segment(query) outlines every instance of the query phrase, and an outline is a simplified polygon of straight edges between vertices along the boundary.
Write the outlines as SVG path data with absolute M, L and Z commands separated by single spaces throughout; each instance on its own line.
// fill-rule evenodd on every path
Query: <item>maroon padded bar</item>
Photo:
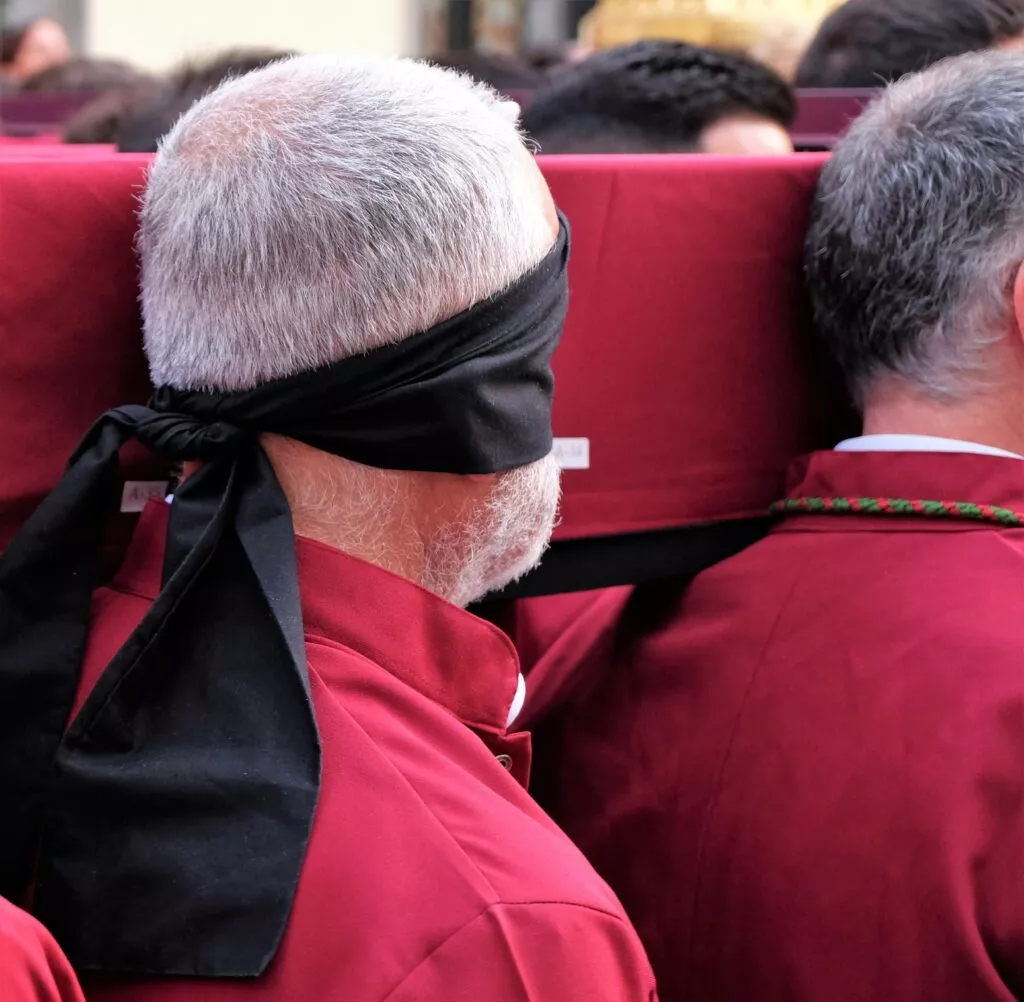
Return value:
M 137 209 L 147 158 L 130 155 L 88 160 L 0 160 L 0 471 L 0 550 L 60 476 L 67 459 L 95 418 L 116 404 L 145 401 L 150 392 L 137 303 L 136 261 L 133 246 Z M 136 455 L 125 470 L 129 479 L 150 480 L 159 474 Z M 123 519 L 116 537 L 126 538 L 131 519 Z
M 831 373 L 811 349 L 801 285 L 801 251 L 811 198 L 823 157 L 805 156 L 765 160 L 680 157 L 554 157 L 541 161 L 554 193 L 572 223 L 571 302 L 566 332 L 556 358 L 555 432 L 561 438 L 587 441 L 588 463 L 578 440 L 567 449 L 579 468 L 566 471 L 564 513 L 558 540 L 599 540 L 757 519 L 782 492 L 785 467 L 800 452 L 832 444 L 850 413 Z M 137 305 L 137 267 L 133 247 L 138 197 L 148 157 L 99 155 L 85 159 L 0 161 L 0 470 L 0 547 L 58 478 L 70 452 L 94 419 L 110 406 L 144 400 L 149 393 Z M 126 475 L 142 481 L 158 474 L 135 457 Z
M 762 516 L 782 493 L 785 467 L 799 453 L 831 444 L 849 422 L 849 411 L 831 368 L 818 356 L 809 334 L 802 285 L 802 250 L 812 196 L 824 156 L 800 155 L 786 158 L 646 157 L 552 157 L 541 160 L 552 191 L 573 225 L 570 310 L 565 336 L 556 356 L 555 436 L 589 440 L 590 469 L 566 471 L 560 539 L 578 539 L 679 528 Z
M 880 90 L 850 90 L 806 89 L 797 92 L 797 116 L 790 130 L 796 149 L 831 149 L 847 129 L 852 121 L 859 116 L 869 102 L 879 94 Z
M 0 95 L 0 134 L 27 136 L 43 133 L 58 133 L 61 126 L 87 104 L 94 100 L 97 95 L 92 93 L 49 93 L 39 92 Z

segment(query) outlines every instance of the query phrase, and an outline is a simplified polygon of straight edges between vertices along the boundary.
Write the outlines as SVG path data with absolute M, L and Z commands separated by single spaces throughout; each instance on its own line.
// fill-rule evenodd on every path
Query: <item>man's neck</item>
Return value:
M 888 394 L 873 399 L 865 409 L 863 435 L 922 435 L 976 443 L 1016 454 L 1024 454 L 1024 409 L 1016 395 L 1010 398 L 1006 395 L 978 396 L 965 401 L 938 402 L 909 394 Z
M 311 452 L 311 448 L 274 436 L 265 436 L 263 442 L 292 510 L 293 531 L 298 535 L 327 545 L 419 584 L 423 584 L 426 549 L 423 535 L 409 499 L 396 483 L 390 490 L 372 489 L 364 483 L 360 489 L 333 489 L 338 484 L 310 480 L 303 472 L 301 464 L 288 463 L 287 459 Z M 200 462 L 183 463 L 182 480 L 186 480 L 200 468 Z M 388 476 L 377 471 L 366 471 L 382 479 Z
M 322 508 L 312 509 L 293 507 L 293 527 L 296 535 L 317 541 L 419 584 L 423 584 L 425 553 L 422 540 L 408 520 L 393 519 L 392 513 L 381 512 L 380 519 L 355 517 L 353 512 L 339 509 L 337 518 Z

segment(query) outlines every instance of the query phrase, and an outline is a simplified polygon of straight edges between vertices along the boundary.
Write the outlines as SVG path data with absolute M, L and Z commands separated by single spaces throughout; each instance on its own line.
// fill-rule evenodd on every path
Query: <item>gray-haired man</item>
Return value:
M 824 170 L 808 244 L 808 271 L 818 322 L 863 409 L 866 435 L 798 462 L 771 536 L 660 600 L 661 625 L 607 630 L 618 605 L 596 603 L 587 626 L 616 638 L 602 648 L 613 664 L 587 664 L 594 686 L 576 697 L 556 775 L 555 816 L 620 895 L 650 954 L 663 998 L 679 1002 L 1006 1002 L 1024 995 L 1024 461 L 1024 58 L 992 55 L 952 61 L 895 86 L 856 123 Z

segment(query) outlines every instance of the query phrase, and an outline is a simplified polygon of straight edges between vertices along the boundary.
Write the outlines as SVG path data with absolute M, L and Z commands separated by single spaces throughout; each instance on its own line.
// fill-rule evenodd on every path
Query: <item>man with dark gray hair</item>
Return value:
M 642 628 L 615 597 L 594 604 L 580 634 L 615 638 L 588 648 L 588 678 L 597 680 L 573 701 L 571 738 L 561 746 L 553 814 L 620 895 L 650 954 L 664 1000 L 681 1002 L 1003 1002 L 1024 996 L 1024 341 L 1024 57 L 990 53 L 949 62 L 893 86 L 853 127 L 823 171 L 808 242 L 807 268 L 819 328 L 844 370 L 865 418 L 863 436 L 797 462 L 773 532 L 765 540 L 660 598 L 658 621 L 648 614 Z

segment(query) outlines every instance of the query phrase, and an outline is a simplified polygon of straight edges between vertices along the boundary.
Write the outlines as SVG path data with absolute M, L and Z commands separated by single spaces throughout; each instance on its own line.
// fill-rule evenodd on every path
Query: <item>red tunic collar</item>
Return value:
M 469 726 L 493 733 L 504 733 L 519 679 L 519 663 L 513 644 L 499 629 L 406 579 L 311 539 L 296 537 L 296 548 L 305 634 L 342 645 L 370 659 L 425 696 L 443 706 Z M 141 517 L 125 559 L 111 586 L 153 600 L 159 591 L 168 515 L 167 504 L 151 501 Z
M 912 500 L 946 501 L 997 506 L 1024 513 L 1024 462 L 1016 459 L 965 453 L 829 452 L 814 453 L 795 462 L 789 470 L 787 498 L 896 498 Z M 923 518 L 882 518 L 859 515 L 823 515 L 808 513 L 787 516 L 778 527 L 779 531 L 818 529 L 874 529 L 886 531 L 919 531 L 924 528 L 951 531 L 974 531 L 994 528 L 984 523 L 961 521 L 942 521 Z

